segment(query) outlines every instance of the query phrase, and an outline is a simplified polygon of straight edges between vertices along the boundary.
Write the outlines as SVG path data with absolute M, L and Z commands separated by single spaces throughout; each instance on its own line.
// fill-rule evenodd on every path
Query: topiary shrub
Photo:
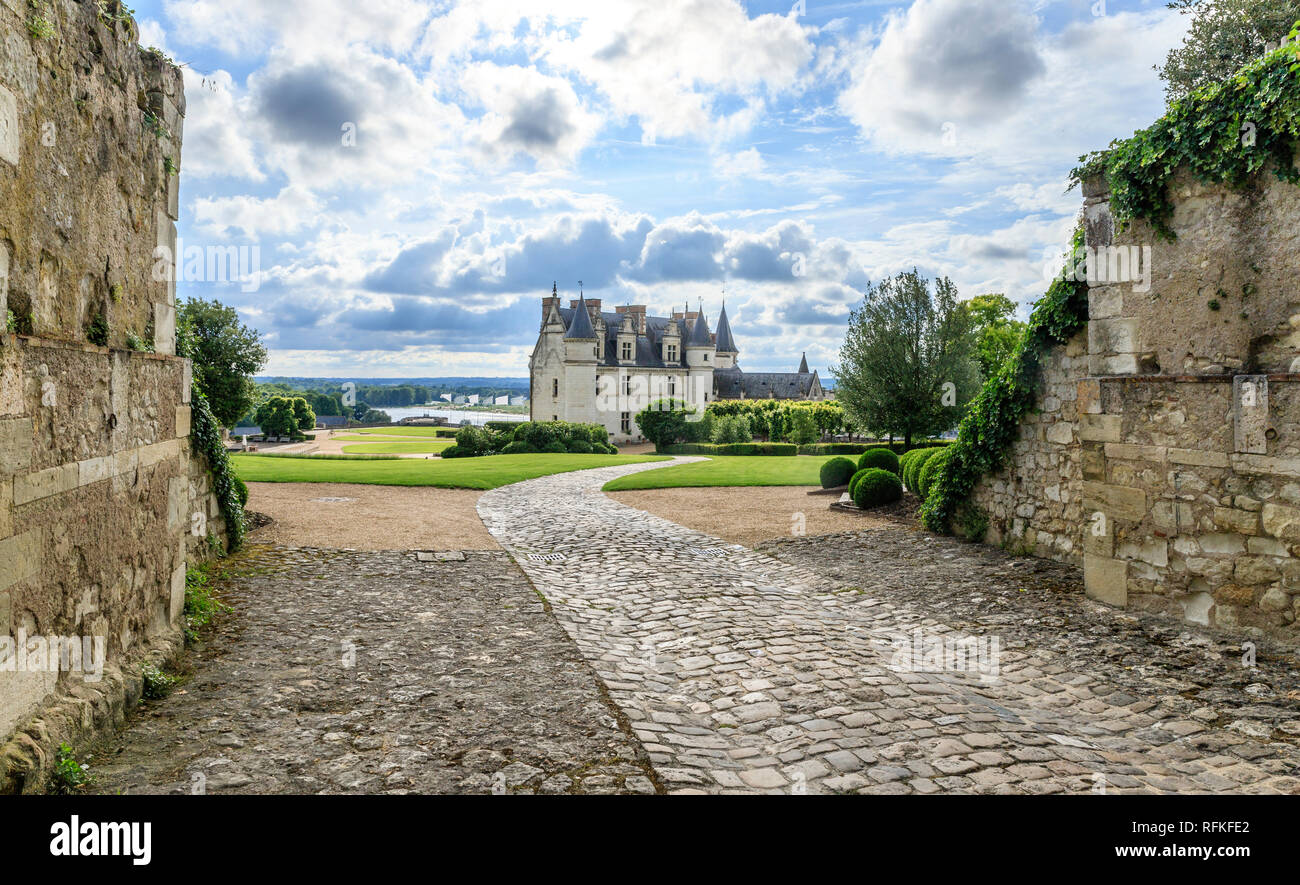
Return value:
M 575 440 L 568 445 L 568 452 L 576 454 L 593 454 L 593 444 L 585 440 Z
M 898 501 L 902 496 L 902 485 L 897 475 L 891 471 L 879 468 L 868 468 L 860 473 L 853 495 L 853 502 L 861 509 L 869 509 Z
M 900 470 L 899 458 L 892 450 L 885 448 L 877 448 L 865 451 L 858 460 L 857 467 L 860 470 L 871 468 L 883 469 L 898 475 Z
M 948 449 L 936 450 L 937 451 L 927 458 L 917 474 L 917 489 L 920 497 L 927 498 L 931 488 L 948 456 Z
M 852 478 L 857 469 L 852 460 L 844 457 L 837 457 L 829 460 L 822 465 L 820 472 L 820 480 L 823 489 L 829 489 L 844 485 Z
M 911 491 L 919 494 L 919 474 L 925 463 L 942 449 L 937 448 L 928 448 L 926 449 L 916 450 L 908 465 L 908 471 L 903 477 L 906 487 Z
M 852 498 L 858 484 L 867 471 L 856 471 L 849 480 L 847 491 L 851 498 Z

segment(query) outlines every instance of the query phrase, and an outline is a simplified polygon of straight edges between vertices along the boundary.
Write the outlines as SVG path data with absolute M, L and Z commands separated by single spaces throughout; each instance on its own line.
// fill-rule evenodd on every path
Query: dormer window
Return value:
M 676 345 L 668 344 L 670 345 L 666 345 L 666 355 L 665 360 L 670 363 L 678 361 L 678 353 Z
M 633 347 L 632 342 L 625 341 L 621 343 L 621 360 L 625 361 L 629 361 L 633 359 Z

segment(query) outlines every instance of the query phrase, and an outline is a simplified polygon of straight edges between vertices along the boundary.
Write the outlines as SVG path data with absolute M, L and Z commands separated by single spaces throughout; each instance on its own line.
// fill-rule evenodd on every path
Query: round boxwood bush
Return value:
M 922 499 L 927 498 L 933 483 L 946 459 L 948 454 L 946 449 L 939 449 L 929 456 L 917 474 L 917 486 L 919 495 Z
M 844 485 L 852 478 L 857 469 L 854 463 L 850 458 L 838 457 L 829 460 L 822 465 L 820 472 L 820 480 L 823 489 L 829 489 Z
M 858 484 L 867 471 L 861 470 L 854 473 L 849 482 L 847 491 L 852 499 Z
M 862 470 L 873 468 L 883 469 L 898 475 L 900 470 L 899 458 L 893 451 L 887 448 L 873 448 L 865 451 L 858 460 L 857 469 Z
M 913 455 L 908 464 L 907 470 L 902 477 L 908 489 L 919 494 L 918 485 L 918 476 L 921 469 L 931 456 L 937 453 L 940 449 L 932 447 L 923 449 L 915 450 Z
M 879 468 L 868 468 L 858 477 L 853 497 L 854 504 L 861 509 L 869 509 L 898 501 L 902 495 L 902 485 L 897 475 L 891 471 Z
M 557 454 L 564 454 L 568 453 L 568 448 L 561 442 L 557 440 L 545 444 L 540 450 L 542 453 Z
M 593 447 L 592 443 L 586 440 L 580 440 L 576 439 L 568 445 L 568 452 L 578 454 L 593 454 Z

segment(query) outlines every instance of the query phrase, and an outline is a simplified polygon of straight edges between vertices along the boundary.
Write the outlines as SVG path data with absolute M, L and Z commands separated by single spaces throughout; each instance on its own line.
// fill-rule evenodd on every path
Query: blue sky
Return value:
M 1045 289 L 1044 269 L 1068 238 L 1081 198 L 1064 187 L 1078 156 L 1148 124 L 1164 109 L 1161 85 L 1152 68 L 1184 35 L 1186 20 L 1155 0 L 916 0 L 912 3 L 700 0 L 489 0 L 466 3 L 419 0 L 136 0 L 142 44 L 159 46 L 185 67 L 188 100 L 182 166 L 180 235 L 185 246 L 257 247 L 257 287 L 182 278 L 179 295 L 225 300 L 265 335 L 272 355 L 266 373 L 334 376 L 525 375 L 540 316 L 539 300 L 557 280 L 562 295 L 576 298 L 578 282 L 607 305 L 644 302 L 656 313 L 701 300 L 712 319 L 725 297 L 745 369 L 793 371 L 803 350 L 821 371 L 835 361 L 847 315 L 871 281 L 911 268 L 953 277 L 963 297 L 1001 290 L 1025 307 Z

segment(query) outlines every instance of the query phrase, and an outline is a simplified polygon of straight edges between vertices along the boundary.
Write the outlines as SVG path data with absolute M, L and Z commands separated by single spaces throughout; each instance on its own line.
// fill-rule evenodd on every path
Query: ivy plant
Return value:
M 236 478 L 217 422 L 206 399 L 196 383 L 191 387 L 192 420 L 191 431 L 192 446 L 207 458 L 212 478 L 213 488 L 226 524 L 230 550 L 234 551 L 242 545 L 246 532 L 243 507 L 238 493 Z

